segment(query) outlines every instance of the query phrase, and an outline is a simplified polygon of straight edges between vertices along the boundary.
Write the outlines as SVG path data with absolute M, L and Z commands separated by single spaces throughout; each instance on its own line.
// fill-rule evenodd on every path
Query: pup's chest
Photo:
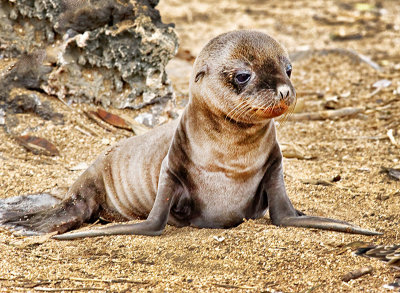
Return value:
M 199 227 L 205 227 L 218 228 L 235 226 L 244 220 L 243 219 L 249 217 L 249 211 L 253 209 L 255 202 L 259 200 L 259 186 L 263 176 L 261 171 L 251 175 L 241 178 L 237 176 L 232 177 L 222 172 L 209 172 L 205 174 L 199 173 L 195 180 L 195 184 L 188 189 L 194 216 L 191 220 L 191 225 Z

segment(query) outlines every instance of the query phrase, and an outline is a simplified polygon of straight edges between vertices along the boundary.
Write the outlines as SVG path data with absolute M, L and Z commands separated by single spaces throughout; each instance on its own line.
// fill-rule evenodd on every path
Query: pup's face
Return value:
M 193 95 L 205 100 L 206 104 L 213 106 L 226 115 L 226 118 L 240 122 L 255 123 L 267 120 L 282 115 L 295 106 L 296 94 L 290 79 L 292 68 L 286 52 L 279 43 L 267 35 L 259 32 L 249 31 L 234 31 L 217 37 L 209 42 L 200 54 L 196 62 L 191 83 L 191 90 Z

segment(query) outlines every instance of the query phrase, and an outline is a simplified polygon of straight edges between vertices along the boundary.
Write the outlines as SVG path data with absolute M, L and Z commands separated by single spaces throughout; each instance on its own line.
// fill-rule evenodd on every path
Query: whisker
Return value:
M 270 96 L 266 100 L 265 94 L 266 94 L 270 95 L 273 91 L 269 89 L 263 91 L 256 97 L 257 101 L 255 107 L 262 109 L 268 113 L 268 112 L 271 113 L 273 108 L 275 105 L 276 101 Z M 251 115 L 250 119 L 255 115 L 256 115 L 259 110 L 257 110 Z
M 251 108 L 250 104 L 249 106 L 247 102 L 242 108 L 243 109 L 239 109 L 241 110 L 237 112 L 237 118 L 243 117 L 243 114 L 247 113 Z
M 236 123 L 237 123 L 243 112 L 245 112 L 248 106 L 247 102 L 245 100 L 241 105 L 234 113 L 232 117 L 232 119 L 234 119 Z
M 294 112 L 297 100 L 297 98 L 295 98 L 295 101 L 290 105 L 288 109 L 284 115 L 283 114 L 280 120 L 279 118 L 279 125 L 278 127 L 279 129 L 285 125 L 289 118 Z
M 265 103 L 260 99 L 258 99 L 258 100 L 255 106 L 257 109 L 257 110 L 253 112 L 253 113 L 250 117 L 250 119 L 254 117 L 257 113 L 259 110 L 259 108 L 263 108 L 265 107 Z M 256 97 L 258 98 L 260 97 Z
M 226 114 L 225 119 L 226 121 L 229 116 L 230 121 L 229 119 L 230 122 L 232 120 L 232 116 L 231 118 L 230 116 L 232 112 L 234 114 L 237 110 L 239 108 L 246 102 L 244 101 L 242 101 L 234 107 L 231 111 L 228 111 L 230 112 Z

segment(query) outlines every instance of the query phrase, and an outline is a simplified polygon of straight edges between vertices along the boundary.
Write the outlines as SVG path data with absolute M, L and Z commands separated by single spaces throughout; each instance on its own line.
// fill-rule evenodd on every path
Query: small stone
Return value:
M 110 140 L 106 138 L 102 138 L 101 143 L 105 145 L 110 145 L 111 143 L 111 141 Z
M 225 239 L 225 237 L 221 236 L 213 236 L 213 239 L 219 242 L 223 242 Z
M 86 170 L 89 166 L 87 163 L 83 162 L 80 163 L 70 168 L 69 170 L 74 171 Z
M 346 91 L 346 92 L 340 94 L 339 97 L 342 98 L 346 98 L 350 97 L 351 93 L 350 91 Z
M 0 109 L 0 125 L 4 125 L 5 123 L 5 111 L 2 109 Z
M 389 87 L 392 83 L 391 81 L 386 79 L 381 79 L 383 80 L 380 80 L 376 82 L 372 85 L 372 87 L 377 88 L 384 88 Z
M 154 116 L 152 114 L 148 113 L 143 113 L 139 115 L 135 118 L 136 123 L 137 122 L 143 124 L 150 127 L 154 126 Z
M 377 197 L 378 200 L 384 201 L 390 198 L 390 196 L 386 195 L 379 194 Z

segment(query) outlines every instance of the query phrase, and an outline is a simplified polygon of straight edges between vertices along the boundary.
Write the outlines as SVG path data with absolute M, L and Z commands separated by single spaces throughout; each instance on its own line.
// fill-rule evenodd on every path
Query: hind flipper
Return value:
M 30 236 L 53 232 L 63 233 L 71 229 L 78 227 L 83 223 L 92 217 L 95 212 L 98 211 L 99 205 L 92 196 L 84 197 L 77 195 L 73 195 L 65 200 L 61 201 L 50 194 L 43 194 L 39 194 L 24 196 L 20 196 L 2 200 L 0 202 L 0 226 L 4 227 L 18 234 Z
M 48 193 L 42 193 L 40 194 L 34 194 L 22 196 L 17 196 L 9 198 L 0 199 L 0 223 L 5 219 L 7 214 L 11 212 L 28 213 L 36 212 L 44 209 L 49 208 L 59 203 L 61 200 Z

